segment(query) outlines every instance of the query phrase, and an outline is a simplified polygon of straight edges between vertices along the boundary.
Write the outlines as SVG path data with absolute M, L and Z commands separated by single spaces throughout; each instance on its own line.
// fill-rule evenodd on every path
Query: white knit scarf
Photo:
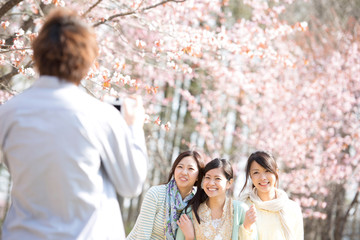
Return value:
M 262 201 L 258 195 L 257 193 L 257 189 L 253 188 L 251 191 L 244 196 L 244 199 L 250 199 L 250 201 L 254 203 L 257 208 L 265 210 L 271 212 L 279 214 L 280 218 L 280 221 L 284 231 L 285 237 L 288 240 L 292 240 L 293 238 L 294 240 L 292 231 L 289 227 L 287 223 L 286 217 L 287 218 L 284 208 L 289 199 L 287 195 L 284 191 L 279 189 L 275 189 L 276 193 L 276 198 L 272 200 L 266 201 Z

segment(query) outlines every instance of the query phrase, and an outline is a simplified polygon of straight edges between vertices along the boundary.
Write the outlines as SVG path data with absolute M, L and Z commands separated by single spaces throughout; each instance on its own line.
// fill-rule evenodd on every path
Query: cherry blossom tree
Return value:
M 281 166 L 281 186 L 302 206 L 306 231 L 306 239 L 341 239 L 350 213 L 358 208 L 360 173 L 359 165 L 360 153 L 360 104 L 359 23 L 355 20 L 339 26 L 330 27 L 312 19 L 303 20 L 299 14 L 291 18 L 286 10 L 298 6 L 304 6 L 316 1 L 275 0 L 271 1 L 249 0 L 94 0 L 90 1 L 50 0 L 7 0 L 0 7 L 0 104 L 27 88 L 36 78 L 36 72 L 33 68 L 31 44 L 50 9 L 55 6 L 69 7 L 79 12 L 95 29 L 100 47 L 100 55 L 81 84 L 88 93 L 102 100 L 112 97 L 121 99 L 130 94 L 139 94 L 143 96 L 148 116 L 146 127 L 147 143 L 152 166 L 146 187 L 164 182 L 172 160 L 181 151 L 188 148 L 197 148 L 202 150 L 208 158 L 227 157 L 235 163 L 241 163 L 254 149 L 265 149 L 274 153 Z M 126 209 L 125 222 L 131 227 L 139 210 L 142 197 L 135 199 L 120 199 L 120 203 Z

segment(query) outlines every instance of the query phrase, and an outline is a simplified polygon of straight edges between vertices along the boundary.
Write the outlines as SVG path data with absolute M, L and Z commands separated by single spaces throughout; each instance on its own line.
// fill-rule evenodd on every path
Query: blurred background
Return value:
M 0 0 L 0 105 L 30 86 L 37 77 L 32 60 L 31 42 L 36 36 L 50 8 L 61 6 L 72 8 L 85 18 L 95 29 L 100 47 L 100 55 L 81 85 L 84 90 L 98 99 L 123 98 L 133 93 L 143 95 L 147 116 L 145 131 L 151 165 L 141 197 L 129 199 L 119 198 L 126 230 L 130 231 L 138 215 L 144 194 L 150 186 L 165 183 L 172 162 L 179 153 L 188 149 L 198 149 L 209 159 L 217 157 L 228 158 L 233 164 L 237 179 L 231 193 L 237 198 L 244 182 L 244 165 L 251 152 L 262 149 L 272 152 L 280 165 L 280 187 L 302 206 L 306 240 L 337 240 L 360 239 L 360 44 L 360 0 L 115 0 Z M 0 165 L 0 225 L 10 204 L 11 179 L 4 164 Z

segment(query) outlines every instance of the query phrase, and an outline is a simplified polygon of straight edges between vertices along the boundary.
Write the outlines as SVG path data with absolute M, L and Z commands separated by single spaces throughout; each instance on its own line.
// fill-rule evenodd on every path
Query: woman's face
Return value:
M 269 195 L 274 194 L 276 182 L 276 178 L 275 174 L 264 168 L 259 164 L 255 161 L 253 161 L 250 167 L 250 176 L 252 181 L 258 192 L 259 197 L 261 197 L 261 195 Z
M 198 178 L 199 170 L 197 164 L 195 160 L 192 156 L 189 156 L 184 158 L 180 161 L 176 167 L 174 172 L 174 176 L 177 186 L 178 187 L 180 191 L 185 190 L 191 189 L 194 185 Z
M 225 176 L 223 170 L 220 168 L 216 168 L 208 171 L 205 175 L 202 182 L 202 187 L 205 192 L 209 198 L 221 196 L 226 196 L 226 191 L 230 188 L 232 181 L 232 180 L 228 181 Z

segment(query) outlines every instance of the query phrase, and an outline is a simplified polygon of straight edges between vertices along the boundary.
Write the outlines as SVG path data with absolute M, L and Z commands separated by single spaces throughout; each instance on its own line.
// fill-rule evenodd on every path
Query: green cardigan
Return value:
M 232 240 L 238 240 L 239 233 L 239 229 L 241 225 L 244 221 L 246 212 L 249 208 L 245 203 L 235 200 L 233 200 L 233 208 L 234 212 L 233 219 L 232 238 Z M 176 240 L 185 240 L 185 237 L 183 233 L 180 228 L 178 228 L 176 236 Z M 193 221 L 192 211 L 189 207 L 186 214 L 190 217 L 189 218 Z M 257 237 L 255 233 L 252 239 L 257 240 Z

